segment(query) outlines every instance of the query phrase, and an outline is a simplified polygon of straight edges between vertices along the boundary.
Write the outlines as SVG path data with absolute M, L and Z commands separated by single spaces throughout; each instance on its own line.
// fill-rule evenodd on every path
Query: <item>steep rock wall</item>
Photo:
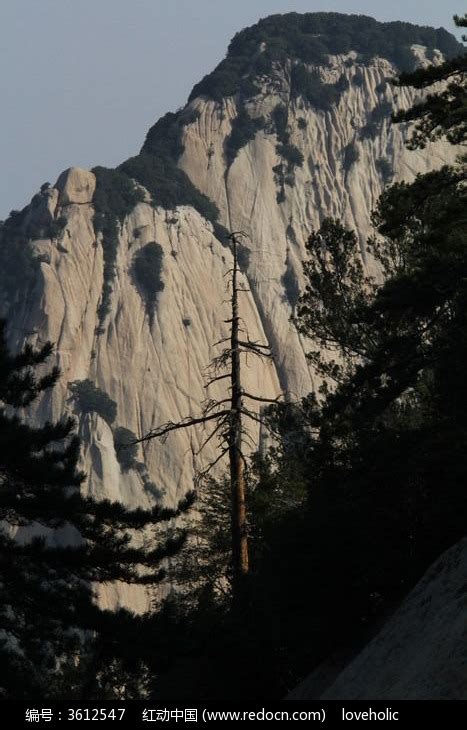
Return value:
M 226 397 L 222 382 L 205 391 L 205 368 L 220 349 L 213 345 L 228 334 L 229 309 L 225 275 L 232 263 L 229 249 L 214 236 L 212 225 L 187 205 L 168 211 L 150 204 L 148 195 L 124 219 L 118 230 L 115 271 L 108 312 L 102 322 L 98 312 L 105 280 L 104 244 L 101 234 L 96 232 L 95 177 L 93 173 L 73 168 L 61 174 L 55 186 L 43 192 L 40 204 L 31 205 L 23 219 L 36 224 L 63 221 L 61 233 L 32 241 L 41 269 L 26 294 L 18 295 L 8 312 L 11 346 L 48 341 L 56 343 L 56 360 L 63 373 L 59 383 L 26 415 L 37 424 L 66 413 L 75 413 L 82 442 L 82 465 L 87 475 L 84 490 L 98 498 L 117 499 L 134 508 L 162 500 L 173 506 L 193 485 L 193 474 L 216 457 L 214 442 L 200 455 L 196 453 L 210 430 L 178 431 L 163 444 L 155 439 L 140 447 L 134 467 L 124 470 L 118 461 L 113 434 L 121 426 L 141 436 L 155 426 L 199 413 L 205 397 Z M 343 78 L 349 83 L 338 103 L 323 112 L 291 93 L 291 63 L 264 78 L 259 93 L 245 105 L 249 115 L 266 121 L 251 141 L 240 149 L 232 164 L 228 164 L 224 148 L 239 110 L 239 100 L 231 96 L 220 102 L 195 97 L 187 109 L 197 112 L 183 130 L 183 153 L 178 163 L 195 185 L 219 206 L 221 222 L 231 230 L 245 230 L 251 257 L 241 283 L 250 291 L 241 296 L 241 315 L 252 339 L 271 342 L 275 361 L 261 364 L 250 358 L 244 369 L 245 389 L 266 397 L 276 397 L 282 389 L 296 399 L 314 387 L 313 373 L 304 355 L 310 345 L 299 336 L 290 321 L 294 306 L 293 295 L 302 284 L 301 264 L 309 231 L 331 214 L 358 231 L 362 253 L 368 268 L 378 274 L 365 252 L 365 241 L 371 233 L 370 215 L 386 182 L 407 179 L 455 160 L 456 150 L 443 143 L 431 144 L 423 151 L 409 152 L 405 146 L 407 130 L 390 124 L 389 107 L 409 106 L 417 98 L 413 92 L 388 85 L 385 80 L 396 71 L 384 58 L 360 65 L 353 53 L 331 58 L 329 65 L 317 69 L 327 84 Z M 290 142 L 301 152 L 304 161 L 283 187 L 283 202 L 278 202 L 279 182 L 273 168 L 281 162 L 272 117 L 278 103 L 286 108 Z M 135 254 L 154 241 L 162 248 L 162 290 L 158 292 L 152 313 L 134 274 Z M 70 383 L 89 379 L 117 403 L 117 416 L 111 425 L 101 415 L 80 412 L 71 398 Z M 102 597 L 107 606 L 118 600 L 142 609 L 148 604 L 145 595 L 109 587 Z M 376 110 L 386 104 L 385 114 L 369 134 Z M 415 51 L 424 63 L 424 50 L 416 47 Z
M 245 104 L 250 117 L 266 119 L 266 127 L 241 149 L 230 166 L 226 161 L 225 144 L 240 107 L 233 98 L 225 98 L 222 103 L 203 98 L 193 99 L 191 106 L 200 116 L 184 129 L 184 152 L 179 163 L 197 187 L 218 204 L 223 224 L 231 230 L 243 230 L 251 237 L 245 242 L 251 252 L 248 277 L 264 328 L 274 348 L 279 375 L 284 389 L 300 397 L 313 387 L 313 375 L 305 359 L 306 345 L 290 325 L 291 306 L 284 287 L 284 276 L 288 269 L 300 288 L 302 281 L 301 263 L 305 255 L 305 243 L 312 228 L 317 228 L 325 216 L 334 216 L 359 233 L 363 258 L 374 275 L 379 274 L 365 252 L 365 242 L 373 232 L 369 218 L 387 182 L 410 181 L 417 175 L 455 161 L 457 151 L 445 142 L 427 145 L 425 150 L 409 151 L 406 146 L 407 128 L 390 123 L 390 110 L 410 107 L 421 95 L 409 89 L 393 87 L 387 80 L 397 75 L 397 70 L 385 59 L 376 58 L 371 63 L 360 64 L 352 52 L 347 56 L 331 57 L 329 67 L 310 67 L 310 71 L 318 71 L 326 84 L 333 84 L 344 77 L 349 84 L 338 103 L 327 110 L 320 110 L 291 94 L 291 66 L 277 69 L 275 76 L 264 80 L 259 94 Z M 278 185 L 272 168 L 282 161 L 276 151 L 277 139 L 270 117 L 278 104 L 287 108 L 290 141 L 304 156 L 303 166 L 294 169 L 292 185 L 284 185 L 284 202 L 277 203 Z M 350 165 L 345 161 L 348 148 L 354 149 L 356 158 Z M 413 47 L 421 63 L 426 63 L 423 47 Z M 375 122 L 375 109 L 385 113 Z
M 209 445 L 201 458 L 195 455 L 208 431 L 177 432 L 164 445 L 155 439 L 141 447 L 138 459 L 145 466 L 123 472 L 116 458 L 112 432 L 120 425 L 140 436 L 162 423 L 198 413 L 205 397 L 221 396 L 223 389 L 215 384 L 206 391 L 204 387 L 207 364 L 221 349 L 214 344 L 228 334 L 229 305 L 225 274 L 232 264 L 230 253 L 213 235 L 211 226 L 191 208 L 180 208 L 170 213 L 141 202 L 126 219 L 119 237 L 116 271 L 109 313 L 101 326 L 97 312 L 103 285 L 103 250 L 93 228 L 94 211 L 91 202 L 78 201 L 74 184 L 81 186 L 84 179 L 92 180 L 93 174 L 73 169 L 67 175 L 67 206 L 57 201 L 55 216 L 66 216 L 66 228 L 60 239 L 35 241 L 34 246 L 41 257 L 40 274 L 24 305 L 15 311 L 9 323 L 12 341 L 17 348 L 26 340 L 34 344 L 50 340 L 56 344 L 56 358 L 63 374 L 58 385 L 45 396 L 31 415 L 39 422 L 69 412 L 79 416 L 79 433 L 83 440 L 83 465 L 88 474 L 86 487 L 93 496 L 117 499 L 132 507 L 147 506 L 158 494 L 173 504 L 192 488 L 193 472 L 215 456 L 215 445 Z M 154 314 L 150 315 L 134 274 L 133 266 L 136 253 L 150 242 L 157 242 L 163 249 L 162 268 L 163 291 L 158 292 Z M 112 426 L 97 415 L 81 414 L 70 397 L 69 383 L 89 378 L 117 403 L 117 416 Z M 274 398 L 279 392 L 279 386 L 272 363 L 265 363 L 258 369 L 250 360 L 244 370 L 246 388 Z M 242 295 L 242 315 L 252 338 L 263 341 L 265 337 L 258 313 L 250 294 Z

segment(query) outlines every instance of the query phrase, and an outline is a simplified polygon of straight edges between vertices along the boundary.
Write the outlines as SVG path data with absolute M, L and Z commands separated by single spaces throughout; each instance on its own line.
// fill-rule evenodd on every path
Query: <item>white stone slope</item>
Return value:
M 405 145 L 407 131 L 404 126 L 391 124 L 389 115 L 374 138 L 361 139 L 361 131 L 369 121 L 376 105 L 386 100 L 395 108 L 408 108 L 421 95 L 412 90 L 394 87 L 384 81 L 397 76 L 396 70 L 386 59 L 375 59 L 369 66 L 358 64 L 353 53 L 347 56 L 331 57 L 330 68 L 318 68 L 325 82 L 334 83 L 344 75 L 351 84 L 343 94 L 338 105 L 325 113 L 290 95 L 290 71 L 277 71 L 274 78 L 265 80 L 260 94 L 246 106 L 252 117 L 264 116 L 269 121 L 272 110 L 280 103 L 287 105 L 290 140 L 304 156 L 304 167 L 295 169 L 295 185 L 285 187 L 285 202 L 276 203 L 277 186 L 272 168 L 280 162 L 276 150 L 277 138 L 268 128 L 258 133 L 253 141 L 241 149 L 230 168 L 225 165 L 224 144 L 237 114 L 237 105 L 231 97 L 222 104 L 201 97 L 192 101 L 190 107 L 199 113 L 199 118 L 185 129 L 184 141 L 185 151 L 179 163 L 198 188 L 215 201 L 221 212 L 221 222 L 231 230 L 243 230 L 249 234 L 251 255 L 248 277 L 265 330 L 274 348 L 279 376 L 284 389 L 300 397 L 311 390 L 314 378 L 305 358 L 306 346 L 289 323 L 291 308 L 284 294 L 282 277 L 289 266 L 301 284 L 306 241 L 312 228 L 317 228 L 324 217 L 335 216 L 359 234 L 363 254 L 368 236 L 373 233 L 369 219 L 385 184 L 377 167 L 379 159 L 387 160 L 394 173 L 391 181 L 412 180 L 417 173 L 424 173 L 455 160 L 456 150 L 444 142 L 429 144 L 425 150 L 409 151 Z M 346 173 L 343 164 L 344 149 L 353 143 L 359 158 Z M 413 51 L 425 64 L 424 49 L 414 45 Z M 355 77 L 362 77 L 361 86 L 355 83 Z
M 327 700 L 467 700 L 467 623 L 465 619 L 467 607 L 467 537 L 442 555 L 432 566 L 381 631 L 368 645 L 338 676 L 320 697 Z M 291 700 L 318 699 L 313 692 L 313 682 L 311 678 L 306 680 L 287 698 Z
M 222 397 L 225 389 L 216 384 L 205 390 L 205 367 L 222 349 L 213 345 L 228 334 L 229 308 L 226 273 L 232 264 L 231 254 L 213 235 L 211 225 L 189 206 L 170 213 L 141 202 L 126 219 L 120 238 L 110 314 L 105 318 L 105 333 L 100 335 L 97 311 L 103 286 L 103 250 L 94 233 L 92 197 L 96 181 L 92 173 L 74 168 L 63 174 L 48 194 L 48 207 L 55 217 L 66 216 L 66 230 L 59 240 L 39 240 L 33 244 L 41 258 L 40 275 L 28 299 L 17 306 L 9 323 L 11 342 L 16 348 L 27 342 L 38 346 L 48 340 L 56 343 L 56 361 L 62 371 L 60 381 L 27 416 L 36 424 L 69 413 L 79 417 L 79 433 L 82 439 L 82 465 L 87 475 L 84 490 L 94 497 L 121 501 L 130 507 L 147 507 L 161 499 L 172 506 L 193 488 L 193 474 L 217 456 L 214 440 L 199 456 L 195 454 L 210 431 L 208 426 L 196 430 L 175 432 L 163 443 L 155 439 L 141 447 L 138 459 L 144 467 L 123 472 L 116 457 L 111 426 L 97 414 L 79 416 L 70 398 L 69 383 L 89 378 L 117 403 L 117 415 L 113 427 L 124 426 L 140 437 L 157 425 L 199 413 L 205 397 Z M 164 250 L 162 275 L 164 290 L 160 293 L 152 322 L 131 272 L 135 252 L 150 241 L 157 241 Z M 243 371 L 246 390 L 276 398 L 280 389 L 272 362 L 264 361 L 261 368 L 253 367 L 253 358 L 248 358 Z M 250 293 L 241 297 L 241 314 L 253 340 L 266 341 L 262 325 Z M 258 439 L 257 428 L 251 434 Z
M 66 232 L 60 240 L 37 241 L 34 245 L 41 257 L 41 275 L 29 299 L 10 322 L 10 331 L 17 339 L 16 347 L 23 338 L 36 344 L 49 340 L 56 344 L 57 362 L 62 372 L 59 384 L 44 398 L 35 414 L 36 419 L 58 418 L 65 412 L 75 413 L 68 386 L 70 382 L 89 378 L 117 403 L 117 416 L 112 426 L 96 414 L 80 417 L 80 434 L 84 441 L 83 464 L 88 473 L 86 488 L 94 496 L 119 500 L 132 507 L 147 506 L 152 502 L 151 493 L 145 494 L 142 476 L 137 471 L 121 472 L 113 445 L 112 428 L 124 425 L 140 437 L 159 424 L 200 413 L 201 402 L 207 397 L 221 396 L 225 389 L 215 385 L 204 389 L 205 370 L 211 359 L 222 350 L 213 345 L 228 334 L 229 305 L 226 273 L 232 264 L 230 252 L 213 237 L 211 225 L 189 206 L 170 213 L 144 203 L 138 204 L 124 224 L 118 249 L 117 272 L 111 297 L 111 310 L 104 323 L 105 332 L 100 335 L 97 311 L 103 286 L 103 253 L 92 226 L 94 212 L 90 193 L 87 202 L 81 199 L 78 186 L 86 182 L 91 192 L 95 183 L 94 174 L 74 168 L 56 183 L 63 190 L 52 189 L 49 198 L 58 200 L 54 216 L 66 215 Z M 158 489 L 166 494 L 168 503 L 175 504 L 192 486 L 193 467 L 199 468 L 216 455 L 215 445 L 208 446 L 202 457 L 196 457 L 205 430 L 174 432 L 164 444 L 157 440 L 150 441 L 141 448 L 139 457 Z M 152 322 L 132 274 L 132 265 L 136 251 L 151 241 L 157 241 L 164 250 L 162 273 L 164 291 L 160 291 Z M 272 363 L 266 361 L 258 369 L 251 358 L 244 366 L 245 389 L 275 397 L 280 391 Z M 258 314 L 250 295 L 245 292 L 241 302 L 241 313 L 252 339 L 264 341 L 265 337 Z

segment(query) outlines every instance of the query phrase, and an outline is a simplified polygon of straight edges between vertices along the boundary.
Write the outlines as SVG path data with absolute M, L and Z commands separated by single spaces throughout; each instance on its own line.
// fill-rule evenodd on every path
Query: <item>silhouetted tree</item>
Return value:
M 192 501 L 191 494 L 175 509 L 129 510 L 120 504 L 94 500 L 82 495 L 80 489 L 84 476 L 77 468 L 80 441 L 73 435 L 74 421 L 69 418 L 35 427 L 24 422 L 16 412 L 35 401 L 45 390 L 54 386 L 59 375 L 57 367 L 40 376 L 37 369 L 45 364 L 53 349 L 49 342 L 37 350 L 27 344 L 16 356 L 7 349 L 5 321 L 0 321 L 0 517 L 2 524 L 0 535 L 0 577 L 1 585 L 0 614 L 2 675 L 0 685 L 3 697 L 60 696 L 65 698 L 78 694 L 91 680 L 95 693 L 99 693 L 99 673 L 104 665 L 119 656 L 118 621 L 130 623 L 130 615 L 122 612 L 118 615 L 99 610 L 94 601 L 93 585 L 115 581 L 151 585 L 165 577 L 159 563 L 162 559 L 176 553 L 185 539 L 181 533 L 155 547 L 147 530 L 158 522 L 169 520 L 188 508 Z M 138 532 L 146 536 L 146 540 L 134 541 Z M 63 685 L 64 674 L 69 684 Z
M 412 107 L 408 110 L 400 112 L 393 116 L 395 122 L 417 122 L 411 139 L 408 146 L 412 149 L 425 146 L 427 142 L 435 140 L 444 136 L 453 144 L 461 144 L 467 142 L 467 54 L 464 53 L 437 66 L 430 66 L 426 68 L 421 68 L 412 73 L 403 73 L 395 83 L 399 86 L 420 89 L 430 88 L 435 82 L 445 82 L 445 88 L 441 91 L 429 94 L 425 101 Z M 457 27 L 467 27 L 467 15 L 453 17 Z
M 268 399 L 246 392 L 242 386 L 241 373 L 241 354 L 248 354 L 263 358 L 271 357 L 269 345 L 250 340 L 248 334 L 242 331 L 238 302 L 238 294 L 246 290 L 239 285 L 239 245 L 238 238 L 242 233 L 232 233 L 230 237 L 233 259 L 233 266 L 231 270 L 231 317 L 227 321 L 230 326 L 230 336 L 216 344 L 230 343 L 211 364 L 213 374 L 206 387 L 218 381 L 228 380 L 230 384 L 230 395 L 222 400 L 207 400 L 201 415 L 197 417 L 190 416 L 177 423 L 170 422 L 154 429 L 144 436 L 140 441 L 163 437 L 173 431 L 213 422 L 214 428 L 202 446 L 201 450 L 214 436 L 218 439 L 219 451 L 216 459 L 203 470 L 201 476 L 206 476 L 211 470 L 224 456 L 228 455 L 230 472 L 232 577 L 233 599 L 238 599 L 244 592 L 245 580 L 249 573 L 249 562 L 244 471 L 245 459 L 243 448 L 244 440 L 248 436 L 244 424 L 245 419 L 262 424 L 267 424 L 261 415 L 253 411 L 245 403 L 245 399 L 263 403 L 273 403 L 280 399 Z

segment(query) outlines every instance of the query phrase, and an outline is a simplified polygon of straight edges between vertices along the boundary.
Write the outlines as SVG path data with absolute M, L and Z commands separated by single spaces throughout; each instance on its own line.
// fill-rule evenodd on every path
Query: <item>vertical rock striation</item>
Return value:
M 355 47 L 338 54 L 319 51 L 319 61 L 309 57 L 316 40 L 335 44 L 332 28 L 345 17 L 328 14 L 295 15 L 283 23 L 284 38 L 269 40 L 262 31 L 273 17 L 237 35 L 220 67 L 194 89 L 186 108 L 159 121 L 150 131 L 140 154 L 113 171 L 70 169 L 61 174 L 54 187 L 44 186 L 26 209 L 13 215 L 3 226 L 0 253 L 8 265 L 0 278 L 1 312 L 8 317 L 11 346 L 53 340 L 62 374 L 60 382 L 26 417 L 37 422 L 75 412 L 82 441 L 82 464 L 88 476 L 84 488 L 95 497 L 117 499 L 134 508 L 162 500 L 173 505 L 192 485 L 195 471 L 215 456 L 214 444 L 197 456 L 204 430 L 174 432 L 165 444 L 153 440 L 140 447 L 131 465 L 121 465 L 114 443 L 115 429 L 124 428 L 139 436 L 162 423 L 198 413 L 205 396 L 205 367 L 219 351 L 213 344 L 227 335 L 229 314 L 225 275 L 231 265 L 231 253 L 222 238 L 222 227 L 248 233 L 243 265 L 242 316 L 251 338 L 271 343 L 275 360 L 269 364 L 245 363 L 245 389 L 275 398 L 283 390 L 296 399 L 313 388 L 313 374 L 305 356 L 308 347 L 290 323 L 302 281 L 301 265 L 309 232 L 326 216 L 335 216 L 358 231 L 363 259 L 373 272 L 364 244 L 371 231 L 371 213 L 385 185 L 454 162 L 456 151 L 442 142 L 414 152 L 406 149 L 407 129 L 390 124 L 390 111 L 413 104 L 417 97 L 411 90 L 395 88 L 386 80 L 398 74 L 394 58 L 402 50 L 416 63 L 441 62 L 441 51 L 406 41 L 398 49 L 393 29 L 390 59 L 361 51 L 365 29 L 380 33 L 382 25 L 355 15 L 352 27 L 364 29 L 355 36 Z M 114 420 L 73 400 L 69 384 L 89 380 L 117 404 Z M 450 34 L 401 24 L 410 37 L 441 39 L 444 53 L 458 46 Z M 304 59 L 288 48 L 287 24 L 293 22 L 304 26 Z M 222 397 L 222 386 L 209 388 L 208 397 Z M 141 261 L 154 268 L 141 280 Z M 269 51 L 280 46 L 279 56 Z

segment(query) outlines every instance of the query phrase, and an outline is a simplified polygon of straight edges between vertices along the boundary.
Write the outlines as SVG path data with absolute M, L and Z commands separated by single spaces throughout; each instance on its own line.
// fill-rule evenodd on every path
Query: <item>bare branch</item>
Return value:
M 216 382 L 224 379 L 231 378 L 230 373 L 227 373 L 222 375 L 211 378 L 204 386 L 205 390 L 206 389 L 211 385 Z
M 242 353 L 246 353 L 247 354 L 252 353 L 256 355 L 261 358 L 270 359 L 274 358 L 272 357 L 274 356 L 270 353 L 264 352 L 255 348 L 252 346 L 242 348 L 238 348 L 238 351 Z
M 203 409 L 203 414 L 208 414 L 212 409 L 221 405 L 222 404 L 231 402 L 231 398 L 225 398 L 227 399 L 217 400 L 212 400 L 208 401 L 206 405 Z
M 190 416 L 177 423 L 169 422 L 152 430 L 145 436 L 132 442 L 133 445 L 164 436 L 175 430 L 187 428 L 219 418 L 230 413 L 229 409 L 224 411 L 206 416 L 194 418 Z
M 214 343 L 213 343 L 212 347 L 215 347 L 226 342 L 228 342 L 230 341 L 230 337 L 225 337 L 218 341 Z
M 237 236 L 245 237 L 246 238 L 250 239 L 250 237 L 246 232 L 242 231 L 234 231 L 236 232 L 231 232 L 231 233 L 228 237 L 228 239 L 232 240 Z
M 271 346 L 268 344 L 262 344 L 256 341 L 253 341 L 248 338 L 246 341 L 239 340 L 239 344 L 243 346 L 248 347 L 252 346 L 258 348 L 269 350 L 271 350 Z
M 251 435 L 246 427 L 243 427 L 242 432 L 242 439 L 245 438 L 249 443 L 253 450 L 257 448 L 257 444 L 256 442 Z
M 271 434 L 275 435 L 274 429 L 269 425 L 268 421 L 259 414 L 251 412 L 251 411 L 242 407 L 241 414 L 265 427 Z
M 211 361 L 211 366 L 214 372 L 218 371 L 226 367 L 229 363 L 231 357 L 231 353 L 230 348 L 229 350 L 225 350 L 218 356 Z
M 277 403 L 281 400 L 280 399 L 285 397 L 283 393 L 279 395 L 274 399 L 265 398 L 257 396 L 250 394 L 245 391 L 242 391 L 242 396 L 245 396 L 253 400 L 260 402 L 269 403 L 274 404 L 272 403 Z
M 266 425 L 263 418 L 258 414 L 256 414 L 252 412 L 247 409 L 242 408 L 240 412 L 241 412 L 241 414 L 262 425 Z
M 216 426 L 215 428 L 205 441 L 201 445 L 196 453 L 194 454 L 199 455 L 201 452 L 209 442 L 216 434 L 225 424 L 226 424 L 227 420 L 225 416 Z M 225 434 L 220 434 L 222 437 L 221 444 L 225 438 Z
M 197 483 L 211 471 L 214 467 L 225 455 L 229 451 L 228 446 L 221 451 L 221 452 L 217 458 L 207 466 L 204 470 L 200 471 L 196 478 Z

